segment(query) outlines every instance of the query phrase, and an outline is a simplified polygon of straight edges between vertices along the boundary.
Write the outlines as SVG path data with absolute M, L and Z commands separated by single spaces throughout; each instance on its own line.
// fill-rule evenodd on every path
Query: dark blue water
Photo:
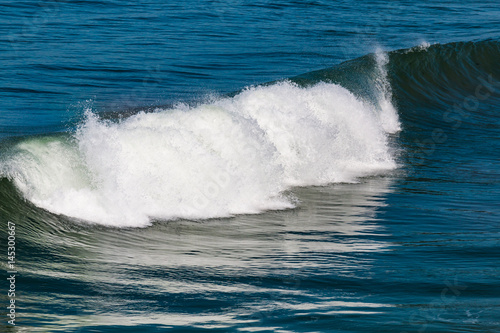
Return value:
M 161 331 L 356 332 L 500 332 L 500 208 L 500 139 L 500 5 L 496 2 L 328 1 L 214 1 L 163 3 L 154 0 L 141 2 L 111 1 L 5 1 L 0 4 L 0 236 L 3 254 L 1 332 L 154 332 Z M 8 231 L 15 222 L 15 296 L 9 296 Z M 15 327 L 6 308 L 15 299 Z

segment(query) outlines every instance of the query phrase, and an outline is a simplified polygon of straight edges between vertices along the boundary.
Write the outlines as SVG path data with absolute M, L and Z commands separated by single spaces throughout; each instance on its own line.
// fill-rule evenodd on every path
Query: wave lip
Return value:
M 387 98 L 388 88 L 381 73 L 380 103 L 375 104 L 364 101 L 340 85 L 329 83 L 319 83 L 309 87 L 301 87 L 288 81 L 266 86 L 251 87 L 232 97 L 223 98 L 195 107 L 180 105 L 172 109 L 159 109 L 149 113 L 142 112 L 119 122 L 101 120 L 89 111 L 85 120 L 72 138 L 31 139 L 18 144 L 12 157 L 3 162 L 1 173 L 10 177 L 25 197 L 36 205 L 55 213 L 112 226 L 145 226 L 155 219 L 203 219 L 294 207 L 295 201 L 282 193 L 294 186 L 319 185 L 338 182 L 354 182 L 357 178 L 393 169 L 397 166 L 388 148 L 387 133 L 399 130 L 396 111 Z

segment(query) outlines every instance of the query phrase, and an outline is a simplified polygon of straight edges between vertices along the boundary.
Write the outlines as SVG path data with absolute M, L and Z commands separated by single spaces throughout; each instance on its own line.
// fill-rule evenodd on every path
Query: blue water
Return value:
M 1 332 L 156 332 L 170 331 L 329 332 L 500 332 L 500 224 L 499 111 L 500 105 L 500 5 L 495 1 L 386 2 L 378 1 L 233 1 L 149 2 L 110 1 L 3 1 L 0 13 L 0 231 L 2 251 L 7 252 L 8 221 L 16 224 L 16 326 L 8 324 L 9 284 L 2 284 Z M 0 264 L 7 278 L 9 268 L 5 255 Z

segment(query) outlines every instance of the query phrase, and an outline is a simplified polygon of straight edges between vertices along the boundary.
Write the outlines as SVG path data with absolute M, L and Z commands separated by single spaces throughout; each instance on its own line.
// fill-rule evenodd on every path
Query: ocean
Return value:
M 500 4 L 496 1 L 381 1 L 377 0 L 241 1 L 203 0 L 199 1 L 29 0 L 0 3 L 0 240 L 2 255 L 0 332 L 500 332 Z

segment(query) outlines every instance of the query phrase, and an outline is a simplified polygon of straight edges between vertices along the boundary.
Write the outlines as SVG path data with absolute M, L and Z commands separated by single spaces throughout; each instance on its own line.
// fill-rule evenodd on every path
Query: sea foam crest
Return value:
M 383 95 L 381 105 L 371 105 L 363 101 L 344 88 L 335 84 L 321 83 L 311 87 L 303 88 L 286 81 L 267 86 L 250 87 L 233 97 L 223 98 L 195 107 L 178 107 L 171 109 L 159 109 L 148 113 L 142 112 L 118 122 L 104 121 L 88 111 L 85 120 L 70 140 L 59 137 L 26 140 L 17 145 L 15 154 L 3 162 L 1 172 L 11 178 L 25 197 L 36 205 L 52 212 L 107 225 L 120 226 L 145 226 L 155 219 L 203 219 L 294 207 L 294 201 L 282 193 L 294 186 L 317 185 L 338 182 L 354 182 L 359 177 L 380 173 L 397 167 L 388 147 L 387 133 L 397 131 L 399 126 L 396 112 Z

